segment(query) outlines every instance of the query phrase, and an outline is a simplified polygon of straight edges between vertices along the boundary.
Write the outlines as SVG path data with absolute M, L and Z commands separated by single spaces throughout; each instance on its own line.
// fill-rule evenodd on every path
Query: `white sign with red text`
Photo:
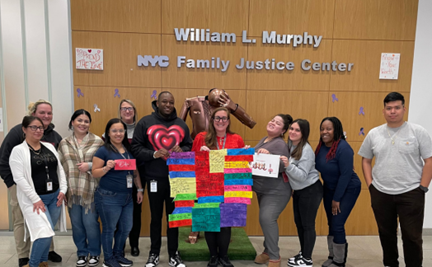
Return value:
M 382 53 L 381 58 L 380 72 L 379 79 L 391 79 L 393 80 L 398 79 L 399 66 L 400 58 L 400 53 Z
M 278 178 L 279 172 L 280 160 L 280 156 L 278 155 L 262 154 L 255 154 L 254 157 L 254 161 L 250 163 L 250 167 L 252 170 L 252 174 L 254 175 L 267 177 L 272 178 Z
M 76 69 L 97 70 L 103 70 L 103 49 L 83 48 L 76 48 Z

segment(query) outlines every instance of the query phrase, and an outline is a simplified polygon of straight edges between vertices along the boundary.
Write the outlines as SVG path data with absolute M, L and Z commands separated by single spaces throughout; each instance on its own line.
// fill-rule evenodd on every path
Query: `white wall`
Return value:
M 431 110 L 430 108 L 432 104 L 432 32 L 431 28 L 432 22 L 432 0 L 419 0 L 417 24 L 413 67 L 410 100 L 408 121 L 419 124 L 426 128 L 432 137 L 432 127 Z M 426 202 L 424 228 L 432 228 L 432 190 L 426 194 Z
M 21 122 L 23 117 L 26 113 L 29 102 L 34 102 L 40 99 L 49 100 L 53 106 L 53 122 L 56 126 L 56 131 L 63 136 L 68 135 L 67 125 L 73 110 L 73 90 L 70 18 L 70 4 L 68 0 L 0 0 L 0 71 L 1 105 L 4 117 L 0 118 L 3 122 L 5 136 L 12 127 Z M 5 186 L 1 181 L 0 190 L 0 208 L 7 207 L 8 200 Z M 8 228 L 8 218 L 4 215 L 0 220 L 0 229 Z M 3 139 L 3 133 L 0 133 L 0 143 Z
M 52 101 L 54 117 L 53 122 L 56 126 L 56 130 L 62 135 L 67 135 L 67 125 L 73 110 L 71 49 L 69 0 L 0 0 L 0 14 L 2 49 L 3 59 L 0 68 L 4 75 L 4 85 L 2 99 L 5 105 L 3 113 L 3 120 L 8 126 L 4 129 L 5 133 L 16 124 L 20 123 L 27 110 L 28 103 L 33 102 L 41 98 Z

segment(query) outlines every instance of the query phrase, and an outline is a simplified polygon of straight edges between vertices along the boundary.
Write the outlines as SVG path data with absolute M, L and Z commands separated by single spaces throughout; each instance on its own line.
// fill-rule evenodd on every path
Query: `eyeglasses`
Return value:
M 123 111 L 129 111 L 129 112 L 133 111 L 133 107 L 121 107 L 120 110 Z
M 26 127 L 31 129 L 31 131 L 36 132 L 37 130 L 44 131 L 44 127 L 42 126 L 38 127 L 38 126 L 33 125 L 31 126 Z
M 228 121 L 228 117 L 220 117 L 218 116 L 214 118 L 215 123 L 216 122 L 221 122 L 219 121 L 226 122 Z
M 117 133 L 124 134 L 125 132 L 126 131 L 122 129 L 120 130 L 111 130 L 111 133 L 116 134 Z

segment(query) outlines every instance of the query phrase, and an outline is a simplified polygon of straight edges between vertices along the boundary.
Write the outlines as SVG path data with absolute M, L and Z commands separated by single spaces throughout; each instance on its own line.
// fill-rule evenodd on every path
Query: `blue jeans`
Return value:
M 337 244 L 346 244 L 346 235 L 344 226 L 355 204 L 360 193 L 361 187 L 346 189 L 346 190 L 340 201 L 340 208 L 341 212 L 336 215 L 332 215 L 332 202 L 335 191 L 331 190 L 324 186 L 324 194 L 323 198 L 324 206 L 327 216 L 329 229 L 329 236 L 334 236 L 333 242 Z
M 73 232 L 73 240 L 77 248 L 77 256 L 88 256 L 89 253 L 91 257 L 92 256 L 99 256 L 101 252 L 101 240 L 100 225 L 98 219 L 98 214 L 95 209 L 94 211 L 88 210 L 86 215 L 85 212 L 85 208 L 80 205 L 73 204 L 71 208 L 68 209 L 72 227 Z
M 29 266 L 34 267 L 38 267 L 40 263 L 48 261 L 48 255 L 52 237 L 42 238 L 36 239 L 33 243 L 29 264 Z M 45 205 L 46 212 L 45 213 L 50 223 L 53 230 L 55 225 L 60 217 L 61 210 L 61 206 L 57 208 L 57 198 L 60 191 L 61 190 L 57 190 L 56 192 L 49 194 L 39 196 Z
M 103 228 L 102 233 L 102 246 L 105 260 L 109 260 L 117 256 L 122 255 L 125 243 L 133 224 L 133 208 L 132 193 L 119 193 L 106 190 L 98 187 L 95 192 L 94 196 L 95 200 L 96 209 L 101 219 Z M 114 238 L 114 248 L 112 244 Z M 114 235 L 117 225 L 117 231 Z

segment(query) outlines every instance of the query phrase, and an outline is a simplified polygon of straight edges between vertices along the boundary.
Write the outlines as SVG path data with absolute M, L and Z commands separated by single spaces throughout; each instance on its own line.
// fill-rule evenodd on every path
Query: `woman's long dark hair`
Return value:
M 333 124 L 334 137 L 333 139 L 334 141 L 329 151 L 326 156 L 326 161 L 333 159 L 336 155 L 337 148 L 340 141 L 341 140 L 345 140 L 345 138 L 341 121 L 336 117 L 326 117 L 321 121 L 320 126 L 320 130 L 321 132 L 321 127 L 324 121 L 328 120 L 329 121 Z M 318 154 L 323 143 L 322 139 L 320 136 L 320 140 L 318 145 L 315 151 L 315 155 L 317 155 Z
M 117 118 L 112 118 L 114 119 L 109 120 L 106 126 L 105 133 L 105 141 L 104 145 L 108 151 L 118 152 L 119 151 L 115 151 L 112 147 L 110 138 L 109 134 L 110 128 L 111 128 L 113 124 L 120 123 L 122 124 L 125 132 L 124 133 L 124 137 L 122 141 L 122 143 L 126 150 L 129 152 L 131 151 L 131 147 L 129 142 L 128 140 L 127 129 L 126 125 L 121 119 Z
M 89 118 L 90 124 L 92 121 L 91 114 L 87 111 L 83 109 L 79 109 L 75 111 L 71 117 L 71 119 L 69 123 L 69 130 L 73 130 L 72 122 L 79 116 L 81 115 L 85 115 Z
M 230 113 L 228 109 L 224 107 L 220 107 L 216 109 L 215 109 L 212 114 L 211 116 L 209 125 L 207 133 L 205 137 L 205 143 L 207 147 L 212 148 L 216 148 L 217 146 L 217 136 L 216 131 L 214 127 L 214 123 L 215 114 L 220 111 L 226 111 L 228 120 L 230 120 Z M 232 133 L 230 129 L 230 123 L 229 123 L 226 129 L 226 133 L 234 134 Z
M 303 119 L 297 119 L 292 122 L 291 126 L 295 123 L 299 124 L 300 131 L 302 136 L 299 143 L 294 150 L 294 151 L 291 152 L 291 156 L 296 160 L 300 160 L 302 156 L 303 147 L 308 143 L 308 139 L 310 132 L 310 126 L 308 121 Z M 288 139 L 290 141 L 289 136 Z

